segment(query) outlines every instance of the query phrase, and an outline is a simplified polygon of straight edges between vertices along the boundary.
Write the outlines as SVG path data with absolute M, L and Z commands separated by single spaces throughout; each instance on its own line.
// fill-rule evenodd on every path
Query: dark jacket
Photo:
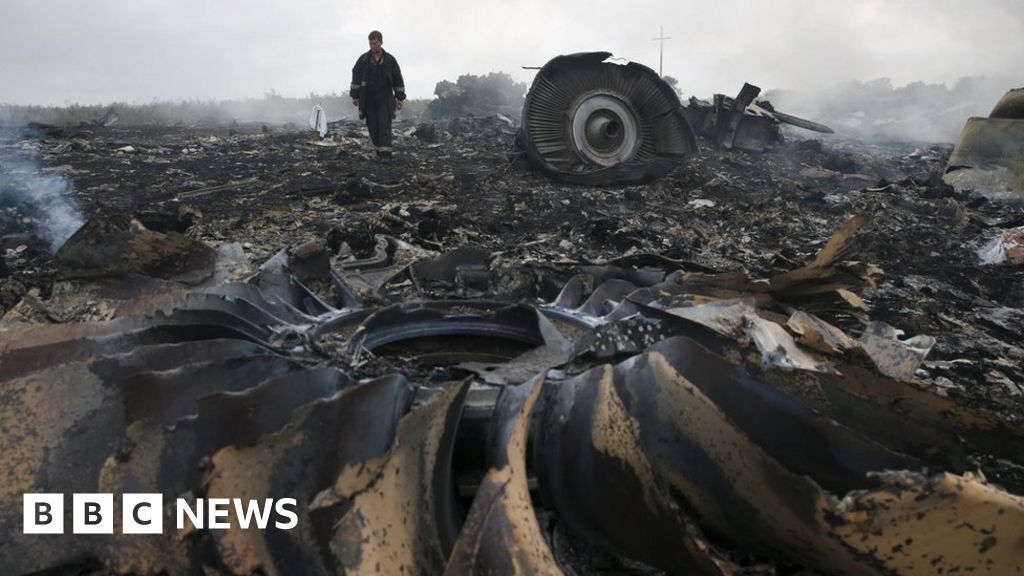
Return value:
M 381 64 L 384 68 L 382 76 L 385 85 L 380 92 L 390 96 L 393 92 L 394 98 L 389 102 L 393 111 L 394 106 L 394 100 L 404 101 L 406 98 L 404 82 L 399 65 L 394 57 L 382 49 L 383 59 Z M 366 98 L 370 95 L 366 92 L 372 66 L 370 62 L 371 52 L 367 51 L 358 58 L 352 72 L 352 81 L 350 89 L 351 97 L 359 100 L 360 113 L 364 111 Z

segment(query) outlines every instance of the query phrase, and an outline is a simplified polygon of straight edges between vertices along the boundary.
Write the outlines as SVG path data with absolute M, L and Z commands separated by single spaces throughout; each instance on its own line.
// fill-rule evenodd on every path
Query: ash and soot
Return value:
M 43 148 L 34 138 L 26 138 L 24 132 L 0 128 L 0 228 L 5 236 L 14 232 L 24 232 L 42 240 L 54 251 L 84 223 L 83 215 L 76 205 L 72 181 L 63 174 L 61 166 L 43 168 L 38 155 Z
M 1024 562 L 1024 189 L 1014 189 L 1024 147 L 1020 119 L 994 113 L 966 143 L 863 140 L 828 122 L 852 116 L 836 106 L 825 119 L 763 99 L 758 86 L 686 102 L 650 68 L 593 52 L 554 57 L 523 96 L 511 78 L 499 74 L 440 83 L 431 106 L 408 105 L 393 127 L 393 157 L 377 158 L 366 127 L 346 100 L 298 102 L 300 119 L 318 104 L 332 117 L 325 134 L 289 123 L 135 123 L 130 109 L 72 126 L 37 126 L 0 135 L 0 469 L 0 572 L 7 574 L 566 574 L 849 575 L 1014 574 Z M 23 494 L 63 494 L 70 528 L 72 494 L 163 495 L 162 533 L 129 534 L 117 520 L 107 534 L 23 533 Z M 286 502 L 290 529 L 263 522 L 258 530 L 230 515 L 224 528 L 176 523 L 174 501 Z M 988 189 L 970 185 L 965 170 L 979 171 Z

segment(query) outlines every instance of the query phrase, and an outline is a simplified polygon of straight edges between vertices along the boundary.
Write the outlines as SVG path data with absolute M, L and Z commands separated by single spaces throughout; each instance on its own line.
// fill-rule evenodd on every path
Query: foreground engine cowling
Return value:
M 549 61 L 539 72 L 525 100 L 522 118 L 522 141 L 531 164 L 554 179 L 570 183 L 590 185 L 648 183 L 666 174 L 697 148 L 694 133 L 682 113 L 679 100 L 673 89 L 648 67 L 636 63 L 620 64 L 605 62 L 611 54 L 607 52 L 590 52 L 559 56 Z

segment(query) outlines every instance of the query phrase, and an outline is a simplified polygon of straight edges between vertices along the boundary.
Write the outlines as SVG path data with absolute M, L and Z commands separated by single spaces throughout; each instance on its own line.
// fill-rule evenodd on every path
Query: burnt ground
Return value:
M 976 249 L 1004 229 L 1024 224 L 1024 212 L 956 193 L 939 179 L 952 146 L 915 143 L 867 144 L 839 139 L 790 141 L 763 155 L 719 150 L 703 141 L 700 153 L 662 180 L 646 185 L 610 189 L 561 185 L 529 171 L 513 152 L 514 129 L 504 117 L 467 117 L 437 124 L 434 142 L 416 136 L 409 121 L 396 125 L 396 158 L 383 164 L 370 153 L 364 127 L 355 122 L 336 122 L 324 141 L 292 127 L 107 127 L 7 131 L 0 142 L 0 161 L 8 172 L 34 158 L 42 175 L 63 175 L 73 186 L 70 194 L 86 217 L 132 213 L 152 230 L 177 230 L 209 243 L 239 242 L 252 260 L 260 263 L 284 246 L 324 241 L 339 259 L 369 255 L 376 234 L 388 234 L 429 250 L 443 251 L 467 243 L 482 245 L 503 261 L 601 261 L 636 253 L 654 253 L 721 271 L 744 271 L 756 279 L 807 263 L 839 226 L 857 212 L 871 215 L 872 222 L 857 234 L 858 258 L 882 268 L 885 280 L 865 293 L 872 320 L 883 320 L 911 335 L 929 334 L 938 340 L 918 376 L 928 388 L 1016 423 L 1021 420 L 1024 307 L 1024 268 L 1015 264 L 982 265 Z M 0 300 L 7 312 L 31 289 L 46 299 L 53 273 L 48 247 L 34 232 L 42 215 L 5 193 L 0 253 L 4 254 Z M 855 319 L 837 319 L 843 329 L 856 336 L 864 325 Z
M 862 293 L 870 311 L 863 316 L 814 311 L 856 338 L 868 319 L 887 322 L 911 336 L 930 335 L 937 340 L 913 383 L 1020 427 L 1024 350 L 1024 267 L 1012 264 L 982 265 L 976 251 L 1003 230 L 1024 224 L 1024 212 L 956 192 L 940 180 L 951 146 L 920 143 L 868 144 L 838 139 L 790 141 L 763 155 L 721 150 L 701 141 L 701 151 L 667 177 L 652 184 L 608 189 L 560 185 L 530 171 L 513 150 L 515 127 L 499 116 L 439 121 L 434 140 L 417 137 L 414 123 L 396 125 L 396 158 L 383 164 L 371 154 L 364 127 L 355 122 L 336 122 L 324 141 L 296 128 L 251 126 L 38 128 L 0 133 L 0 278 L 0 299 L 7 323 L 25 320 L 52 322 L 106 319 L 109 309 L 58 310 L 49 298 L 55 289 L 52 247 L 39 231 L 56 209 L 25 201 L 30 174 L 45 180 L 49 200 L 61 182 L 85 219 L 132 215 L 153 231 L 178 231 L 211 245 L 238 243 L 253 263 L 262 263 L 287 245 L 324 244 L 337 262 L 370 256 L 381 233 L 438 253 L 471 243 L 489 250 L 492 270 L 511 263 L 602 262 L 633 254 L 658 254 L 693 270 L 741 272 L 762 279 L 807 264 L 843 224 L 859 213 L 872 218 L 854 237 L 854 258 L 884 270 L 882 280 Z M 1019 493 L 1024 482 L 1019 463 L 978 461 L 989 477 Z M 353 377 L 373 376 L 394 368 L 402 360 L 390 357 L 352 369 Z M 600 553 L 576 541 L 573 553 L 589 558 L 591 573 L 603 573 Z M 312 286 L 340 307 L 329 286 Z M 514 281 L 495 289 L 514 298 Z M 408 364 L 397 371 L 411 374 L 421 368 Z

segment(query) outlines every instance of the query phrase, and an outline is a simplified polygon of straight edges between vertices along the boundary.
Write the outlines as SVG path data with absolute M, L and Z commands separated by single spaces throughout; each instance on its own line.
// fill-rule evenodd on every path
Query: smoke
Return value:
M 0 235 L 29 232 L 42 239 L 55 251 L 85 222 L 82 214 L 72 198 L 74 184 L 62 174 L 45 171 L 41 166 L 33 148 L 29 146 L 20 138 L 15 138 L 13 144 L 6 140 L 0 159 Z M 12 148 L 16 149 L 13 154 L 6 153 Z M 26 147 L 30 153 L 25 154 Z
M 848 81 L 817 91 L 772 90 L 763 94 L 777 109 L 829 125 L 840 135 L 865 141 L 955 142 L 967 119 L 972 116 L 987 116 L 1000 97 L 1016 85 L 1008 78 L 965 77 L 959 79 L 950 88 L 943 84 L 930 84 L 919 81 L 895 88 L 889 78 L 883 78 L 868 82 Z
M 468 74 L 460 75 L 455 83 L 445 80 L 438 82 L 435 88 L 437 99 L 429 101 L 422 119 L 432 120 L 470 115 L 486 116 L 499 113 L 507 115 L 518 120 L 521 115 L 525 95 L 528 89 L 527 84 L 515 82 L 509 74 L 501 72 L 497 73 L 492 72 L 484 76 Z

